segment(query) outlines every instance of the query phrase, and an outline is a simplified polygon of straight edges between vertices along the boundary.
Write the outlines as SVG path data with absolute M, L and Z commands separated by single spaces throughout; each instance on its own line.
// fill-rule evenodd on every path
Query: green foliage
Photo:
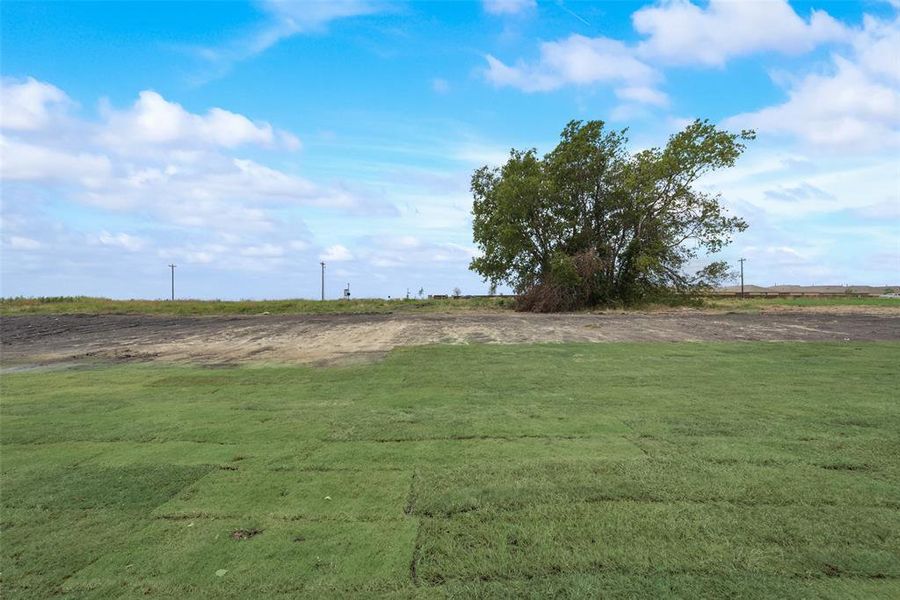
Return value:
M 624 598 L 895 598 L 900 590 L 900 406 L 896 401 L 900 343 L 648 343 L 444 346 L 402 349 L 378 364 L 340 368 L 278 367 L 209 368 L 147 365 L 6 374 L 3 378 L 0 476 L 2 532 L 0 560 L 4 598 L 296 598 L 587 597 Z M 239 529 L 259 531 L 250 539 L 234 539 Z
M 616 303 L 631 304 L 668 289 L 684 293 L 717 284 L 729 274 L 725 263 L 714 262 L 689 275 L 683 271 L 706 254 L 716 253 L 729 243 L 732 234 L 748 227 L 742 219 L 726 215 L 718 196 L 694 188 L 697 179 L 708 172 L 732 166 L 745 148 L 743 141 L 754 139 L 751 131 L 734 134 L 716 129 L 710 122 L 698 120 L 670 138 L 665 148 L 652 148 L 629 156 L 625 132 L 608 132 L 601 121 L 572 121 L 564 129 L 557 147 L 541 159 L 534 150 L 512 151 L 506 164 L 499 168 L 482 167 L 473 174 L 471 185 L 474 201 L 473 237 L 483 253 L 472 260 L 470 267 L 492 284 L 508 283 L 523 295 L 521 308 L 536 310 L 557 310 Z

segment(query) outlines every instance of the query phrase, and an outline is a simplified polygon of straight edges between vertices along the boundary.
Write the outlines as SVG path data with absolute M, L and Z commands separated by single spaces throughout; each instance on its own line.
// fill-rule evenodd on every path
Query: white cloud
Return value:
M 641 86 L 634 86 L 615 89 L 615 93 L 618 98 L 636 103 L 652 105 L 663 107 L 668 106 L 669 102 L 667 95 L 651 87 Z
M 4 77 L 0 81 L 0 128 L 12 130 L 33 131 L 46 128 L 56 116 L 58 112 L 66 108 L 71 102 L 65 93 L 57 87 L 34 79 L 30 77 L 23 81 Z
M 469 246 L 454 243 L 426 241 L 411 235 L 383 235 L 370 237 L 365 240 L 365 250 L 360 257 L 376 268 L 425 267 L 439 263 L 457 263 L 461 268 L 465 268 L 471 258 L 476 255 L 476 250 Z
M 124 249 L 132 252 L 141 250 L 145 245 L 145 240 L 125 233 L 112 234 L 107 231 L 103 231 L 92 239 L 102 245 Z
M 170 246 L 163 247 L 157 252 L 158 256 L 168 261 L 175 261 L 179 264 L 184 263 L 199 265 L 228 265 L 235 266 L 239 263 L 246 265 L 251 265 L 259 262 L 257 257 L 249 259 L 250 262 L 243 262 L 241 248 L 237 245 L 232 245 L 215 242 L 196 242 L 192 241 L 182 245 Z
M 873 158 L 840 155 L 808 158 L 764 148 L 744 159 L 733 169 L 707 175 L 699 184 L 710 193 L 723 192 L 728 206 L 738 214 L 744 214 L 749 210 L 761 218 L 776 222 L 794 225 L 798 219 L 811 218 L 848 211 L 864 210 L 876 203 L 900 203 L 897 187 L 896 162 L 892 157 Z M 756 226 L 750 218 L 751 232 Z
M 0 176 L 4 183 L 31 182 L 51 186 L 71 200 L 107 209 L 154 216 L 183 227 L 204 228 L 219 232 L 248 231 L 270 231 L 277 223 L 272 211 L 293 206 L 313 206 L 342 211 L 384 214 L 390 207 L 383 202 L 362 201 L 360 195 L 341 184 L 322 186 L 302 177 L 269 167 L 253 160 L 230 156 L 225 152 L 241 144 L 298 146 L 300 141 L 290 134 L 218 107 L 204 114 L 195 114 L 153 92 L 144 91 L 131 108 L 121 111 L 106 108 L 98 121 L 71 119 L 56 124 L 52 136 L 33 130 L 10 131 L 0 136 Z M 28 79 L 33 89 L 59 89 L 47 84 Z M 15 196 L 6 192 L 5 202 L 15 202 Z
M 878 19 L 865 14 L 863 30 L 855 35 L 853 39 L 853 47 L 858 61 L 867 71 L 876 76 L 883 76 L 890 81 L 900 83 L 900 26 L 897 17 L 892 21 Z
M 560 40 L 540 43 L 538 60 L 531 62 L 519 60 L 513 64 L 507 63 L 490 54 L 486 55 L 485 78 L 497 87 L 513 87 L 526 92 L 546 92 L 569 86 L 611 85 L 619 98 L 627 103 L 614 109 L 619 118 L 647 114 L 647 107 L 668 107 L 669 97 L 657 88 L 663 76 L 654 66 L 662 63 L 723 66 L 730 58 L 768 51 L 796 54 L 810 51 L 822 44 L 833 42 L 852 42 L 854 31 L 823 11 L 812 11 L 807 19 L 799 16 L 785 0 L 764 0 L 754 1 L 712 0 L 703 8 L 687 0 L 670 0 L 636 11 L 632 16 L 634 29 L 647 38 L 635 45 L 603 36 L 591 37 L 575 34 Z M 896 55 L 891 46 L 869 49 L 872 63 L 896 71 L 898 61 L 888 58 Z
M 365 210 L 359 198 L 340 188 L 323 188 L 303 178 L 285 173 L 249 160 L 210 155 L 207 161 L 198 165 L 181 164 L 147 169 L 130 176 L 127 171 L 110 178 L 101 188 L 83 190 L 73 197 L 83 202 L 113 210 L 152 212 L 175 224 L 188 227 L 203 227 L 225 232 L 246 230 L 269 231 L 274 225 L 272 209 L 294 206 L 315 206 L 344 211 Z
M 12 235 L 9 239 L 8 244 L 11 249 L 20 250 L 33 250 L 38 249 L 43 245 L 39 242 L 40 241 L 25 237 Z
M 281 246 L 269 243 L 265 243 L 263 244 L 249 246 L 241 249 L 240 253 L 242 256 L 253 257 L 278 257 L 284 255 L 285 251 Z
M 94 187 L 109 177 L 112 169 L 111 161 L 107 156 L 96 153 L 58 149 L 53 147 L 20 141 L 6 136 L 0 136 L 0 179 L 7 181 L 34 181 L 47 180 L 63 182 L 73 181 L 89 187 Z
M 157 255 L 167 261 L 174 261 L 178 264 L 184 263 L 198 265 L 206 265 L 211 269 L 226 271 L 248 271 L 278 273 L 288 265 L 299 266 L 305 264 L 318 266 L 315 257 L 297 252 L 292 243 L 279 236 L 278 243 L 262 242 L 252 235 L 220 235 L 211 240 L 203 241 L 193 238 L 185 243 L 177 245 L 169 245 L 161 243 Z
M 750 226 L 720 258 L 734 260 L 742 256 L 748 258 L 748 282 L 760 284 L 787 283 L 823 284 L 828 283 L 884 283 L 897 273 L 896 257 L 893 264 L 868 260 L 870 253 L 887 256 L 889 250 L 897 257 L 900 223 L 891 207 L 900 206 L 900 192 L 897 187 L 897 163 L 893 156 L 804 155 L 778 148 L 761 140 L 762 147 L 753 146 L 736 167 L 704 177 L 699 185 L 710 193 L 720 193 L 731 212 L 745 218 Z
M 725 126 L 756 129 L 763 134 L 788 134 L 818 148 L 825 150 L 863 152 L 900 147 L 900 30 L 900 21 L 884 22 L 868 17 L 863 30 L 855 34 L 850 57 L 835 53 L 828 73 L 811 73 L 790 84 L 787 101 L 758 111 L 737 115 L 725 121 Z
M 151 144 L 166 145 L 177 145 L 181 147 L 201 147 L 206 146 L 232 148 L 246 144 L 269 146 L 279 143 L 291 149 L 299 148 L 299 140 L 290 133 L 274 130 L 270 124 L 263 122 L 254 122 L 242 115 L 219 108 L 212 108 L 204 115 L 190 113 L 179 104 L 168 101 L 155 91 L 147 90 L 140 92 L 138 99 L 131 108 L 123 111 L 107 110 L 105 126 L 101 134 L 101 143 L 120 148 L 132 148 L 137 145 Z
M 129 162 L 115 162 L 113 172 L 104 179 L 74 191 L 72 198 L 84 203 L 118 211 L 152 213 L 174 224 L 189 227 L 203 227 L 225 232 L 242 230 L 267 231 L 274 225 L 270 209 L 294 206 L 313 206 L 342 211 L 366 211 L 368 205 L 357 196 L 341 187 L 322 187 L 306 179 L 274 169 L 250 160 L 210 154 L 198 163 L 148 161 L 139 166 Z M 61 179 L 75 173 L 55 172 L 46 174 Z
M 638 51 L 643 56 L 677 64 L 724 65 L 730 58 L 765 51 L 774 51 L 793 54 L 807 52 L 823 43 L 848 39 L 850 33 L 845 26 L 823 11 L 812 11 L 808 20 L 800 17 L 785 0 L 759 0 L 751 1 L 711 0 L 704 8 L 685 0 L 673 0 L 636 11 L 632 16 L 635 31 L 650 37 L 639 44 Z
M 482 4 L 485 12 L 495 15 L 505 15 L 518 14 L 536 8 L 537 4 L 536 0 L 483 0 Z
M 353 255 L 345 246 L 338 244 L 328 247 L 320 256 L 320 260 L 327 262 L 341 262 L 353 260 Z
M 530 64 L 520 61 L 514 66 L 510 66 L 491 55 L 486 56 L 488 67 L 486 74 L 488 80 L 498 87 L 509 86 L 528 92 L 539 92 L 555 90 L 567 85 L 585 86 L 600 83 L 618 85 L 624 94 L 631 94 L 633 100 L 649 100 L 658 105 L 666 95 L 651 88 L 661 77 L 657 71 L 634 56 L 633 50 L 620 41 L 604 37 L 590 37 L 574 34 L 562 40 L 542 43 L 539 48 L 540 56 L 536 63 Z

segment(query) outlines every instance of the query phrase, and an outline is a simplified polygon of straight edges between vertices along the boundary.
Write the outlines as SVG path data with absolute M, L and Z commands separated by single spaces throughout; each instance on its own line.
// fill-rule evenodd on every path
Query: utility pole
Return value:
M 324 301 L 325 299 L 325 261 L 320 262 L 321 268 L 321 300 Z
M 174 300 L 175 298 L 174 275 L 174 274 L 176 266 L 175 264 L 171 264 L 167 266 L 169 266 L 171 270 L 171 300 L 175 301 Z
M 744 263 L 746 259 L 744 258 L 740 258 L 739 260 L 741 267 L 741 299 L 745 299 L 744 288 Z

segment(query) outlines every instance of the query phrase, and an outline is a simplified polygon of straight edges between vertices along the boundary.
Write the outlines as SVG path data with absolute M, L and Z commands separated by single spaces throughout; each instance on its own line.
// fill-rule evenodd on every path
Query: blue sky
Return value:
M 755 128 L 759 136 L 736 167 L 700 182 L 751 224 L 721 258 L 747 257 L 747 281 L 760 284 L 900 284 L 900 27 L 897 3 L 887 2 L 581 2 L 563 1 L 421 2 L 348 0 L 327 2 L 64 2 L 0 4 L 2 239 L 2 295 L 94 295 L 155 298 L 168 294 L 168 263 L 175 262 L 179 296 L 203 298 L 317 297 L 319 260 L 328 262 L 327 294 L 336 297 L 348 281 L 355 296 L 400 296 L 423 287 L 426 293 L 485 293 L 487 286 L 466 267 L 476 251 L 471 236 L 469 177 L 477 166 L 501 163 L 511 147 L 549 151 L 569 119 L 602 119 L 615 128 L 628 127 L 633 150 L 661 144 L 691 118 L 708 118 L 730 129 Z

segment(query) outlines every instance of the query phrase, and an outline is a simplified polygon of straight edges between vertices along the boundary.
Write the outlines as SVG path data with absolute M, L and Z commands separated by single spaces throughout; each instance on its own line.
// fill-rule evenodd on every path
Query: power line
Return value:
M 740 258 L 739 260 L 741 267 L 740 266 L 741 272 L 741 299 L 745 299 L 744 288 L 744 263 L 746 259 L 744 258 Z
M 325 261 L 320 262 L 321 268 L 321 300 L 324 301 L 325 299 Z

